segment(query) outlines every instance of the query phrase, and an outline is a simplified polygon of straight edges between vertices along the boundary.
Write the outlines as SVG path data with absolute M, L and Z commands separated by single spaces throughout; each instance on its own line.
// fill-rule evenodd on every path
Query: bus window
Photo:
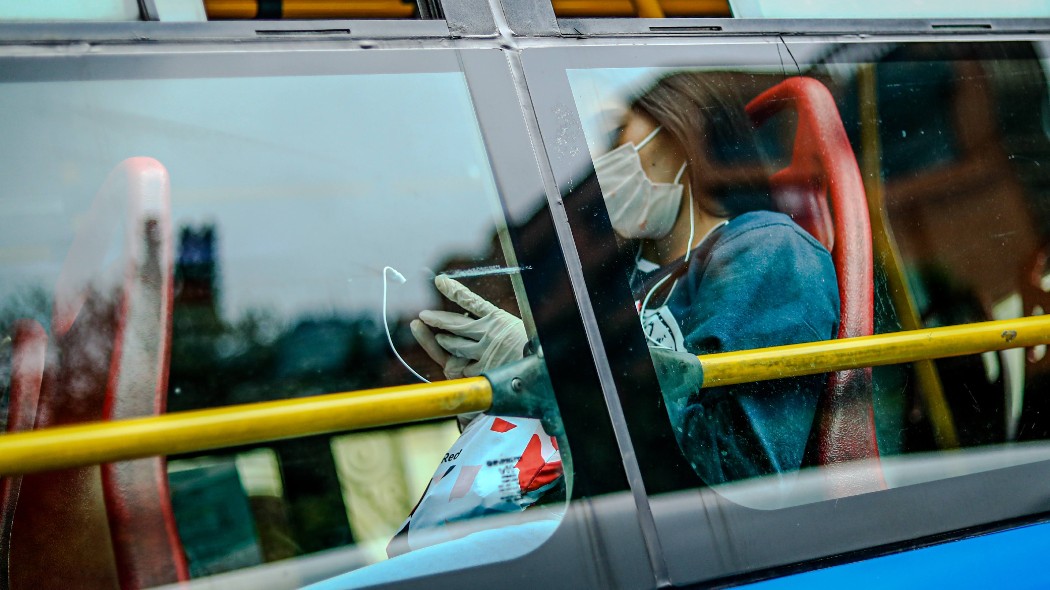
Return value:
M 547 148 L 570 218 L 604 341 L 674 582 L 689 583 L 991 522 L 1028 515 L 1036 498 L 1006 481 L 1045 474 L 1048 460 L 1040 392 L 1039 350 L 976 350 L 968 355 L 781 379 L 741 360 L 744 378 L 720 386 L 704 368 L 705 355 L 945 326 L 1041 314 L 1047 231 L 1038 162 L 1046 160 L 1047 81 L 1037 45 L 1022 43 L 972 43 L 738 45 L 729 59 L 703 41 L 682 41 L 679 47 L 588 47 L 577 51 L 527 50 L 523 59 L 545 137 L 559 138 Z M 994 515 L 948 508 L 999 485 Z M 873 528 L 871 518 L 888 510 L 920 514 L 906 526 L 895 520 Z M 854 378 L 863 384 L 828 410 L 829 391 L 841 396 Z M 563 104 L 574 105 L 578 119 L 563 116 Z M 795 58 L 799 71 L 780 62 Z
M 408 392 L 416 385 L 486 381 L 506 363 L 527 362 L 538 388 L 548 381 L 543 356 L 568 347 L 555 330 L 539 334 L 522 286 L 522 274 L 536 267 L 516 257 L 460 59 L 454 52 L 299 55 L 221 51 L 141 60 L 127 55 L 100 55 L 69 70 L 63 59 L 5 60 L 0 105 L 22 116 L 4 119 L 5 152 L 0 166 L 5 192 L 0 228 L 0 330 L 4 337 L 5 394 L 6 407 L 36 411 L 35 427 L 203 409 L 389 387 Z M 557 526 L 568 502 L 567 443 L 553 399 L 541 415 L 484 413 L 356 433 L 337 432 L 219 450 L 176 453 L 161 459 L 23 475 L 10 538 L 11 587 L 80 585 L 109 588 L 131 576 L 148 587 L 221 574 L 227 584 L 284 588 L 310 584 L 363 567 L 364 578 L 338 578 L 334 585 L 400 579 L 515 558 L 543 544 Z M 484 300 L 515 335 L 497 358 L 473 357 L 445 341 L 459 329 L 449 321 L 485 322 Z M 24 325 L 37 325 L 47 346 L 34 408 L 25 405 L 31 379 Z M 135 487 L 115 486 L 133 465 L 161 468 L 158 481 L 132 475 Z M 450 351 L 435 364 L 435 348 L 421 348 L 420 316 L 431 323 L 429 338 Z M 141 505 L 159 526 L 146 528 L 125 509 Z M 453 276 L 469 298 L 439 291 Z M 166 567 L 147 567 L 163 557 Z

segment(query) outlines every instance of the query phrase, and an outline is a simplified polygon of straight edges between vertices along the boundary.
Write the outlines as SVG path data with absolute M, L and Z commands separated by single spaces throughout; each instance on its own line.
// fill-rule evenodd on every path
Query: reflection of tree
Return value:
M 49 326 L 52 306 L 52 297 L 50 291 L 38 285 L 36 286 L 29 286 L 16 290 L 5 299 L 0 310 L 0 335 L 11 335 L 14 323 L 21 319 L 30 319 L 35 320 L 43 326 Z
M 175 272 L 176 279 L 168 410 L 175 411 L 290 398 L 411 383 L 415 380 L 396 360 L 387 343 L 379 309 L 356 315 L 334 310 L 283 316 L 262 307 L 246 310 L 231 318 L 223 315 L 218 227 L 182 228 Z M 284 501 L 290 535 L 299 554 L 352 543 L 339 479 L 329 444 L 330 436 L 317 436 L 266 445 L 277 453 L 284 482 Z M 391 319 L 391 338 L 408 363 L 433 380 L 442 378 L 440 370 L 417 345 L 407 327 L 414 315 Z M 355 464 L 354 481 L 364 479 L 389 489 L 405 489 L 404 471 L 399 462 L 364 472 Z M 517 311 L 508 279 L 474 281 L 481 291 Z M 369 509 L 389 512 L 371 516 L 401 522 L 415 498 L 397 498 L 381 506 L 363 497 Z M 497 263 L 465 257 L 457 261 L 464 267 L 503 263 L 501 255 Z M 256 526 L 259 531 L 269 530 L 268 521 Z M 399 452 L 393 435 L 390 452 Z M 268 519 L 261 511 L 255 518 Z
M 220 301 L 221 267 L 219 263 L 218 230 L 214 225 L 201 228 L 182 227 L 175 266 L 175 296 L 172 323 L 172 338 L 168 404 L 169 412 L 269 400 L 336 391 L 353 381 L 354 363 L 362 362 L 355 352 L 369 349 L 354 342 L 355 320 L 336 317 L 302 318 L 291 323 L 264 309 L 248 310 L 232 321 L 222 317 Z M 278 456 L 284 481 L 284 512 L 278 510 L 276 521 L 260 511 L 257 529 L 277 538 L 290 533 L 299 552 L 308 552 L 344 545 L 352 541 L 332 459 L 325 440 L 315 437 L 271 445 Z M 322 367 L 316 363 L 295 361 L 295 355 L 310 358 L 332 357 L 332 350 L 337 360 Z M 286 513 L 291 532 L 271 525 L 283 520 Z M 264 549 L 270 539 L 262 538 Z
M 28 286 L 16 290 L 4 300 L 3 305 L 0 309 L 0 388 L 0 425 L 6 424 L 8 413 L 12 346 L 11 339 L 13 335 L 15 322 L 24 319 L 33 319 L 46 328 L 50 323 L 52 300 L 50 292 L 40 286 Z

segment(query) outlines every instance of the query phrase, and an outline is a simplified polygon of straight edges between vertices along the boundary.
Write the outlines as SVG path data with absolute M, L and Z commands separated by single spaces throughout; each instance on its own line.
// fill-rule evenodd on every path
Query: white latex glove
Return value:
M 471 291 L 459 282 L 440 274 L 435 279 L 435 285 L 442 294 L 474 316 L 435 310 L 425 310 L 410 325 L 413 335 L 432 359 L 443 367 L 445 376 L 450 379 L 476 376 L 490 369 L 523 358 L 523 350 L 528 338 L 522 320 L 494 305 Z M 449 332 L 434 335 L 428 326 Z

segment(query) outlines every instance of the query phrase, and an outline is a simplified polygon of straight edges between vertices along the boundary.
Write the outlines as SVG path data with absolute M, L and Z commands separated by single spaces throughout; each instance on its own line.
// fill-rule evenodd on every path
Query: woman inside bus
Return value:
M 835 272 L 829 251 L 785 215 L 772 211 L 758 143 L 743 108 L 747 98 L 733 94 L 739 85 L 718 79 L 718 74 L 683 72 L 664 77 L 634 101 L 624 116 L 616 147 L 595 159 L 595 169 L 616 235 L 637 244 L 637 259 L 629 279 L 649 345 L 702 354 L 831 339 L 838 332 L 839 304 Z M 826 378 L 818 376 L 707 389 L 687 400 L 682 407 L 669 409 L 679 446 L 698 474 L 708 485 L 800 468 L 817 402 Z M 423 312 L 413 328 L 420 342 L 450 378 L 476 375 L 499 364 L 520 358 L 527 338 L 520 321 L 499 309 L 474 321 L 442 312 Z M 474 295 L 450 278 L 438 277 L 436 286 L 455 302 Z M 447 332 L 433 336 L 423 324 Z

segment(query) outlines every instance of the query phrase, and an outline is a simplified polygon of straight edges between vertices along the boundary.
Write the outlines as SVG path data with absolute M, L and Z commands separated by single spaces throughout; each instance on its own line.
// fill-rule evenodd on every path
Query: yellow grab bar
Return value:
M 264 442 L 295 437 L 383 426 L 484 410 L 492 406 L 492 386 L 483 376 L 432 383 L 393 387 L 183 412 L 150 417 L 42 429 L 37 431 L 0 435 L 0 476 Z M 989 322 L 699 356 L 704 372 L 704 387 L 725 385 L 984 352 L 1050 343 L 1050 315 Z
M 700 356 L 704 371 L 704 387 L 710 387 L 844 370 L 854 368 L 888 365 L 1022 347 L 1028 347 L 1050 342 L 1050 316 L 1029 317 L 892 333 Z
M 303 436 L 375 427 L 485 410 L 492 405 L 492 388 L 483 376 L 427 384 L 392 387 L 174 413 L 157 416 L 47 428 L 35 431 L 0 435 L 0 475 L 35 472 L 160 455 L 189 452 Z

